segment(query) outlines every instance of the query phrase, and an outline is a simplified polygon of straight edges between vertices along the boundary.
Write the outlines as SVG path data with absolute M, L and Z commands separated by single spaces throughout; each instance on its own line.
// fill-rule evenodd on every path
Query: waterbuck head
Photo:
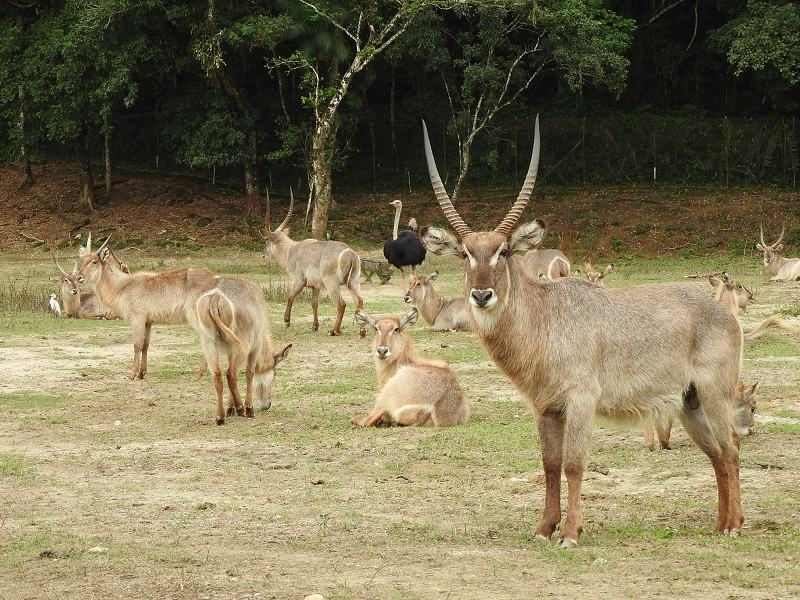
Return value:
M 77 266 L 78 262 L 76 257 L 73 267 L 72 273 L 67 273 L 59 264 L 54 254 L 52 256 L 55 267 L 61 274 L 58 279 L 60 283 L 62 297 L 75 296 L 79 295 L 79 291 L 77 283 L 78 275 L 76 275 Z
M 372 328 L 375 332 L 373 343 L 374 357 L 380 361 L 393 362 L 404 356 L 411 339 L 406 335 L 405 330 L 416 322 L 419 316 L 418 311 L 414 308 L 400 317 L 390 316 L 379 317 L 377 320 L 361 309 L 357 310 L 355 314 L 357 322 L 364 328 Z
M 613 264 L 607 265 L 603 271 L 597 271 L 591 263 L 587 261 L 585 264 L 587 279 L 591 282 L 596 284 L 603 285 L 602 279 L 614 271 L 615 268 Z
M 715 291 L 715 298 L 730 307 L 736 312 L 744 312 L 748 305 L 755 302 L 754 295 L 742 284 L 738 281 L 733 280 L 729 273 L 723 271 L 722 273 L 709 275 L 709 282 Z
M 261 357 L 256 360 L 255 370 L 252 381 L 254 398 L 259 402 L 259 406 L 262 410 L 266 410 L 271 407 L 273 386 L 275 374 L 275 367 L 286 358 L 293 344 L 288 344 L 280 351 L 271 355 L 272 361 L 268 358 Z
M 293 212 L 293 207 L 294 201 L 292 188 L 290 186 L 290 203 L 288 211 L 284 219 L 278 227 L 274 230 L 271 229 L 271 204 L 268 189 L 266 192 L 266 212 L 264 220 L 265 226 L 265 231 L 261 234 L 266 243 L 263 255 L 267 261 L 272 261 L 275 245 L 280 241 L 289 237 L 290 233 L 288 225 Z
M 113 256 L 109 244 L 111 236 L 109 235 L 101 246 L 96 251 L 92 251 L 91 246 L 92 237 L 90 232 L 87 239 L 87 243 L 85 247 L 81 247 L 78 254 L 80 260 L 76 273 L 78 283 L 87 283 L 94 287 L 100 279 L 105 264 L 110 266 L 111 261 L 118 262 Z
M 436 280 L 438 276 L 438 271 L 431 272 L 431 274 L 424 278 L 413 275 L 410 279 L 408 288 L 404 296 L 404 303 L 422 303 L 426 297 L 433 289 L 432 282 Z
M 765 267 L 767 267 L 778 258 L 778 252 L 782 250 L 783 246 L 782 241 L 785 231 L 785 223 L 779 237 L 772 245 L 765 243 L 763 228 L 763 223 L 760 227 L 760 243 L 756 244 L 757 249 L 763 251 L 763 263 Z
M 532 194 L 538 169 L 540 142 L 538 119 L 537 115 L 532 156 L 525 180 L 517 199 L 500 224 L 493 231 L 473 232 L 463 220 L 454 207 L 442 183 L 433 156 L 426 126 L 423 121 L 424 146 L 429 174 L 437 200 L 446 218 L 457 234 L 458 238 L 446 230 L 430 227 L 423 229 L 422 238 L 427 249 L 435 254 L 456 256 L 464 259 L 465 269 L 465 292 L 474 317 L 483 320 L 496 318 L 509 299 L 512 291 L 510 271 L 515 269 L 515 261 L 511 255 L 523 253 L 536 247 L 544 239 L 545 225 L 540 219 L 517 227 L 518 222 Z
M 755 394 L 758 382 L 746 388 L 740 379 L 737 384 L 734 406 L 734 422 L 738 433 L 743 436 L 750 436 L 753 432 L 754 417 L 757 402 Z

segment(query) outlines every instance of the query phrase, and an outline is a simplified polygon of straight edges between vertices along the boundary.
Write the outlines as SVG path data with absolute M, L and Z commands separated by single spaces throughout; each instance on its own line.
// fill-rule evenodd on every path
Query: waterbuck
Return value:
M 613 264 L 608 265 L 601 271 L 596 270 L 592 264 L 588 260 L 585 264 L 586 274 L 588 281 L 603 286 L 603 279 L 614 271 L 615 268 Z
M 576 547 L 582 529 L 581 486 L 596 414 L 621 419 L 637 419 L 649 415 L 678 414 L 692 440 L 709 456 L 715 472 L 718 490 L 717 531 L 738 535 L 743 522 L 739 480 L 739 436 L 734 427 L 732 408 L 742 355 L 742 332 L 737 318 L 695 286 L 682 284 L 651 285 L 612 290 L 572 277 L 540 282 L 523 271 L 513 257 L 540 244 L 546 229 L 540 220 L 516 226 L 531 196 L 538 170 L 540 139 L 537 119 L 531 162 L 520 195 L 495 231 L 472 232 L 455 209 L 439 177 L 424 122 L 424 147 L 433 190 L 444 215 L 459 237 L 439 228 L 428 228 L 421 234 L 430 252 L 462 258 L 465 271 L 465 293 L 474 330 L 494 361 L 522 393 L 537 415 L 546 485 L 544 513 L 535 535 L 549 540 L 561 520 L 560 490 L 562 469 L 566 475 L 568 488 L 567 515 L 557 546 L 564 548 Z
M 151 328 L 153 324 L 169 324 L 190 323 L 196 327 L 196 300 L 214 285 L 215 279 L 213 272 L 203 268 L 186 268 L 163 273 L 126 273 L 118 268 L 109 245 L 110 235 L 97 251 L 91 251 L 90 240 L 85 248 L 77 272 L 79 283 L 88 282 L 93 288 L 100 302 L 123 319 L 130 322 L 133 332 L 134 357 L 131 378 L 144 378 L 147 371 L 147 355 L 149 347 Z
M 290 288 L 284 315 L 284 322 L 287 328 L 290 324 L 292 306 L 295 299 L 305 287 L 311 288 L 313 320 L 312 330 L 317 331 L 319 326 L 318 316 L 319 296 L 322 289 L 326 290 L 337 309 L 336 323 L 329 332 L 331 336 L 339 335 L 346 305 L 339 286 L 346 285 L 358 309 L 363 307 L 363 299 L 360 293 L 360 275 L 361 263 L 359 255 L 346 244 L 336 241 L 322 241 L 311 239 L 297 241 L 290 239 L 288 226 L 293 210 L 293 193 L 290 192 L 290 204 L 288 212 L 284 220 L 274 231 L 268 230 L 262 235 L 266 242 L 264 253 L 265 260 L 274 260 L 291 277 Z M 365 334 L 363 328 L 360 332 L 362 338 Z M 269 212 L 266 219 L 269 228 Z
M 552 280 L 561 277 L 569 277 L 571 274 L 571 266 L 570 262 L 567 258 L 560 250 L 552 249 L 534 249 L 527 252 L 522 259 L 522 267 L 529 277 L 539 280 Z
M 433 331 L 470 331 L 471 327 L 467 311 L 467 304 L 464 298 L 447 299 L 436 292 L 432 282 L 436 280 L 439 272 L 435 271 L 423 279 L 413 274 L 403 300 L 407 303 L 412 303 L 418 308 L 419 312 Z
M 281 352 L 274 353 L 270 333 L 267 306 L 261 289 L 251 283 L 235 278 L 217 277 L 214 283 L 214 287 L 201 295 L 196 302 L 196 327 L 200 336 L 205 362 L 201 365 L 199 376 L 203 374 L 206 364 L 211 368 L 217 397 L 216 412 L 216 425 L 224 425 L 226 413 L 224 409 L 222 395 L 223 384 L 219 360 L 220 351 L 226 353 L 228 364 L 226 376 L 230 396 L 226 414 L 253 417 L 253 395 L 258 399 L 260 407 L 265 410 L 270 408 L 275 366 L 286 357 L 291 345 L 285 346 Z M 244 365 L 246 381 L 245 401 L 242 405 L 237 383 L 239 369 Z
M 796 281 L 800 280 L 800 258 L 788 259 L 777 254 L 783 247 L 782 241 L 785 231 L 785 224 L 778 239 L 771 246 L 764 241 L 763 224 L 760 227 L 760 243 L 756 244 L 756 248 L 763 251 L 763 262 L 765 271 L 770 281 Z
M 77 266 L 77 258 L 74 264 L 72 273 L 67 273 L 60 265 L 53 254 L 53 263 L 61 275 L 59 276 L 61 304 L 64 316 L 69 318 L 90 319 L 113 319 L 117 318 L 115 314 L 100 303 L 96 295 L 92 292 L 81 292 L 78 285 L 78 277 L 75 273 Z
M 356 318 L 361 325 L 375 329 L 373 348 L 379 386 L 379 391 L 372 412 L 365 418 L 351 420 L 354 425 L 368 427 L 383 425 L 392 426 L 419 426 L 432 427 L 458 425 L 466 421 L 469 415 L 469 409 L 464 397 L 462 388 L 446 363 L 419 358 L 414 344 L 406 329 L 418 320 L 418 311 L 413 309 L 400 317 L 388 316 L 375 319 L 359 308 L 356 312 Z

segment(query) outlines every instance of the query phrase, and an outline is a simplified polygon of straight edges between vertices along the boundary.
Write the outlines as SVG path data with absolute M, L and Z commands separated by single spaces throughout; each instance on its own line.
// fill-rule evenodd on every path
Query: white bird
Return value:
M 61 308 L 56 298 L 56 294 L 52 293 L 50 296 L 49 303 L 50 310 L 57 316 L 61 317 Z

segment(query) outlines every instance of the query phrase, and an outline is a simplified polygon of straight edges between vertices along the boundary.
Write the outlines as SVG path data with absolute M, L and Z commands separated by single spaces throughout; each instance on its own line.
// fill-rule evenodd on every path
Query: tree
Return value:
M 427 67 L 440 73 L 452 112 L 450 128 L 457 138 L 459 147 L 459 172 L 452 196 L 455 201 L 469 171 L 472 147 L 478 135 L 486 129 L 496 116 L 523 96 L 538 76 L 549 71 L 557 71 L 572 90 L 579 91 L 588 81 L 620 93 L 624 87 L 628 64 L 624 54 L 631 42 L 633 23 L 603 8 L 599 0 L 550 0 L 534 3 L 512 1 L 466 5 L 456 8 L 456 14 L 463 20 L 456 29 L 450 56 L 435 58 Z M 452 27 L 450 23 L 443 22 L 443 26 Z
M 238 127 L 247 132 L 242 151 L 246 195 L 245 216 L 260 215 L 262 207 L 258 181 L 258 167 L 259 148 L 258 131 L 259 115 L 251 98 L 247 83 L 248 75 L 253 71 L 251 67 L 254 62 L 263 62 L 263 55 L 260 61 L 252 55 L 255 49 L 265 53 L 272 51 L 291 21 L 285 15 L 273 16 L 246 3 L 242 5 L 223 3 L 223 12 L 218 11 L 214 0 L 208 0 L 205 17 L 199 26 L 195 28 L 195 37 L 192 44 L 192 51 L 208 78 L 229 97 L 238 116 Z
M 317 239 L 324 239 L 327 232 L 329 210 L 332 192 L 331 163 L 330 152 L 335 136 L 335 120 L 342 101 L 347 94 L 354 77 L 361 72 L 380 54 L 393 44 L 408 28 L 421 12 L 438 3 L 433 0 L 364 1 L 355 3 L 333 2 L 322 0 L 298 0 L 307 10 L 308 18 L 322 21 L 340 32 L 352 47 L 353 53 L 342 73 L 337 69 L 323 70 L 319 62 L 300 49 L 288 58 L 277 60 L 274 64 L 302 71 L 306 95 L 303 99 L 305 105 L 312 110 L 314 117 L 314 129 L 312 134 L 310 156 L 313 175 L 314 211 L 312 221 L 312 235 Z

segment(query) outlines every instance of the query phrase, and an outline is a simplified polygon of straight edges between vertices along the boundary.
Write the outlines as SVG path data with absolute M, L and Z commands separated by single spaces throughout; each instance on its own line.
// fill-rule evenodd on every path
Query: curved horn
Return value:
M 74 274 L 77 272 L 78 268 L 78 260 L 76 257 L 74 260 L 73 269 L 72 273 Z
M 438 172 L 433 155 L 426 125 L 424 119 L 422 122 L 423 127 L 424 147 L 427 165 L 430 178 L 436 198 L 445 216 L 450 224 L 462 238 L 466 234 L 473 233 L 460 216 L 454 207 L 445 189 Z
M 284 227 L 288 224 L 293 212 L 293 208 L 294 200 L 292 188 L 290 186 L 290 205 L 286 216 L 282 223 L 274 230 L 277 232 L 282 231 Z
M 67 274 L 60 265 L 57 260 L 55 254 L 51 252 L 52 257 L 55 265 L 58 271 L 60 271 L 63 275 L 67 275 Z
M 782 231 L 779 237 L 773 245 L 774 246 L 776 246 L 781 243 L 782 240 L 785 232 L 785 224 L 784 222 L 782 229 Z
M 760 242 L 761 240 L 762 247 L 766 247 L 767 245 L 764 239 L 763 228 L 763 223 L 761 223 L 760 226 Z
M 86 244 L 86 253 L 90 253 L 91 251 L 92 234 L 89 231 Z
M 109 234 L 109 235 L 100 247 L 99 247 L 95 253 L 99 255 L 102 250 L 107 246 L 111 238 L 111 234 Z
M 268 187 L 265 191 L 266 195 L 266 209 L 264 219 L 264 229 L 267 233 L 271 231 L 270 225 L 271 215 L 271 205 Z M 266 241 L 267 237 L 265 233 L 259 230 L 259 235 Z
M 495 231 L 504 235 L 508 235 L 518 222 L 532 194 L 537 175 L 539 163 L 540 146 L 539 117 L 537 113 L 535 124 L 534 142 L 530 164 L 524 183 L 516 201 Z

